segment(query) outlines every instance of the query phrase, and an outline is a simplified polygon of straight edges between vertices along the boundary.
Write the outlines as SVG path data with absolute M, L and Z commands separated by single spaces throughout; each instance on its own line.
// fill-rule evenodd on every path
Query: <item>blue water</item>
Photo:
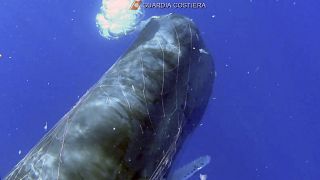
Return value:
M 312 0 L 206 0 L 207 9 L 197 10 L 176 10 L 176 12 L 189 16 L 198 24 L 208 49 L 213 54 L 216 65 L 217 77 L 214 87 L 214 91 L 202 123 L 186 142 L 174 165 L 178 167 L 203 155 L 209 154 L 212 158 L 212 162 L 200 172 L 208 175 L 208 180 L 249 180 L 253 179 L 274 180 L 320 180 L 320 174 L 320 54 L 319 47 L 320 17 L 319 13 L 320 1 Z M 108 41 L 100 36 L 95 25 L 95 16 L 101 5 L 101 1 L 68 1 L 0 0 L 0 88 L 0 177 L 4 176 L 37 142 L 47 132 L 44 127 L 47 123 L 49 130 L 77 101 L 79 96 L 83 95 L 131 44 L 135 38 L 136 34 L 114 41 Z M 165 14 L 173 10 L 155 9 L 146 11 L 146 16 Z

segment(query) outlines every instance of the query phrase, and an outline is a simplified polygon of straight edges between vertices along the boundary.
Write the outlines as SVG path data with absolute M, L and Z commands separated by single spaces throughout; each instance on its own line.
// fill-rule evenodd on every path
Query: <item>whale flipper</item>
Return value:
M 210 163 L 211 157 L 207 155 L 208 156 L 203 156 L 193 161 L 173 172 L 171 176 L 170 174 L 167 180 L 186 180 L 190 178 L 197 172 Z

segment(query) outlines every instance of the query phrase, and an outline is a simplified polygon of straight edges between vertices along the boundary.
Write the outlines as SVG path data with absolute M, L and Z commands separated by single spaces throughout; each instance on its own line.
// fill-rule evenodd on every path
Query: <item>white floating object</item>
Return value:
M 205 54 L 210 54 L 208 52 L 201 48 L 200 50 L 199 48 L 199 52 Z
M 207 179 L 207 175 L 205 174 L 200 174 L 200 180 L 206 180 Z
M 44 127 L 43 127 L 46 132 L 48 127 L 48 126 L 47 122 L 46 122 Z
M 122 36 L 134 31 L 136 27 L 140 22 L 143 15 L 143 12 L 141 8 L 134 6 L 134 8 L 131 6 L 135 5 L 132 0 L 102 0 L 102 5 L 99 12 L 96 17 L 96 24 L 99 29 L 101 35 L 108 39 L 116 39 Z

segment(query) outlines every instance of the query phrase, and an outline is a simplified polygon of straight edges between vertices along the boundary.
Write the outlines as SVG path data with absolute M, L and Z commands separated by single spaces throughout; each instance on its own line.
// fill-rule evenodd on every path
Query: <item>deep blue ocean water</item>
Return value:
M 200 156 L 208 154 L 212 157 L 211 163 L 200 172 L 208 175 L 208 180 L 249 180 L 253 179 L 270 180 L 320 180 L 320 47 L 320 17 L 319 13 L 320 1 L 312 0 L 206 0 L 207 9 L 196 10 L 186 9 L 173 11 L 191 17 L 199 27 L 208 49 L 213 54 L 216 66 L 217 77 L 214 86 L 214 91 L 202 123 L 184 144 L 175 162 L 175 167 L 179 167 Z M 46 132 L 44 127 L 47 123 L 48 131 L 101 76 L 131 44 L 135 38 L 135 34 L 116 40 L 109 41 L 100 36 L 95 24 L 95 17 L 102 3 L 98 0 L 70 1 L 46 0 L 39 1 L 29 0 L 0 0 L 0 91 L 0 177 L 5 176 L 14 165 L 21 160 Z M 145 17 L 170 13 L 172 9 L 154 9 L 145 11 Z M 192 179 L 199 179 L 198 175 Z

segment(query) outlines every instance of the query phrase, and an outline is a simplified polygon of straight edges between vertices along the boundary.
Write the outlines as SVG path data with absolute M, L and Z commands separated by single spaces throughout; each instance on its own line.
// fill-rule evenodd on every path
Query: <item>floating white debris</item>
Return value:
M 205 174 L 200 174 L 200 180 L 206 180 L 207 179 L 207 175 Z
M 200 50 L 199 48 L 199 52 L 205 54 L 210 54 L 208 52 L 201 48 Z
M 99 29 L 101 35 L 108 39 L 116 39 L 122 36 L 134 31 L 136 27 L 140 22 L 144 14 L 142 10 L 143 9 L 138 6 L 131 7 L 134 5 L 140 5 L 141 1 L 134 2 L 134 4 L 132 0 L 102 0 L 102 6 L 99 12 L 96 17 L 96 24 Z
M 45 122 L 45 126 L 43 127 L 46 132 L 48 127 L 48 126 L 47 122 Z

